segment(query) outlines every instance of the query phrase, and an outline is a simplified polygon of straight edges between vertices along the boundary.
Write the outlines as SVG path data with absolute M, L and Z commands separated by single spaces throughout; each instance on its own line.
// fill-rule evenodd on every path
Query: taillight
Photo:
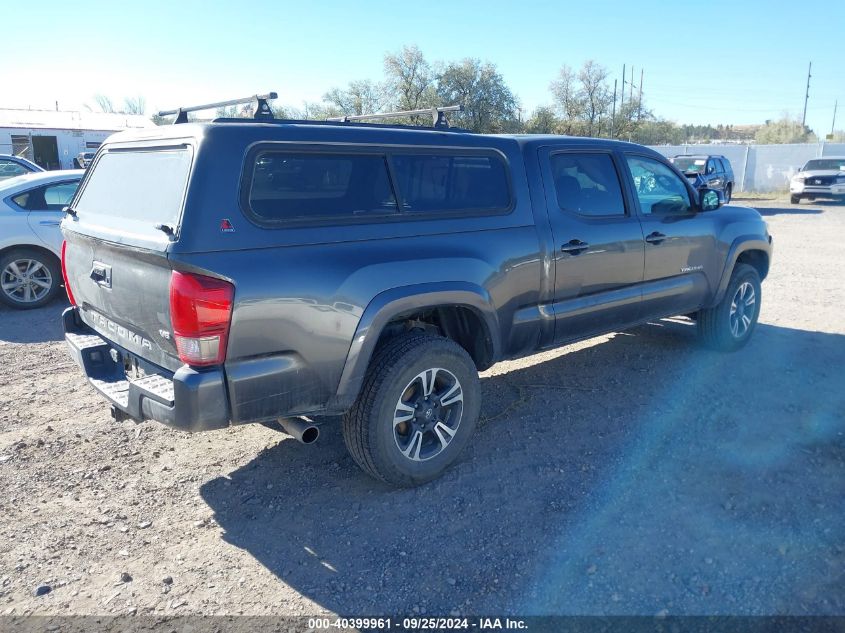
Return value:
M 170 283 L 170 312 L 175 342 L 179 357 L 184 362 L 191 365 L 209 365 L 220 364 L 225 360 L 227 339 L 231 317 L 234 290 L 234 286 L 226 281 L 195 274 L 172 271 Z
M 70 302 L 73 306 L 77 305 L 70 286 L 67 270 L 66 261 L 66 256 L 67 242 L 63 240 L 61 250 L 61 266 L 62 274 L 67 295 Z

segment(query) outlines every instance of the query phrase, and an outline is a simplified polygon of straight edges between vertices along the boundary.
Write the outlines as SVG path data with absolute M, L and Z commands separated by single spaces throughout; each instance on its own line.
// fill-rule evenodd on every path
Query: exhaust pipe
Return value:
M 284 432 L 292 437 L 301 443 L 308 445 L 313 443 L 319 438 L 319 428 L 316 426 L 299 418 L 281 418 L 277 421 L 284 431 Z

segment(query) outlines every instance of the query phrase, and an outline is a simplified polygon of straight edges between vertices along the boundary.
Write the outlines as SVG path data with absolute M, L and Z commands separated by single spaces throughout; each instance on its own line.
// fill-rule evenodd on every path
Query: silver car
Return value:
M 45 171 L 42 167 L 24 158 L 10 155 L 0 155 L 0 181 L 26 174 Z
M 845 200 L 845 157 L 826 157 L 809 160 L 790 180 L 790 200 L 792 204 L 799 204 L 801 199 L 830 198 L 841 200 Z
M 62 280 L 60 263 L 62 236 L 59 226 L 64 214 L 63 209 L 72 198 L 84 173 L 81 169 L 33 173 L 0 181 L 0 302 L 15 308 L 35 308 L 50 302 L 60 290 Z

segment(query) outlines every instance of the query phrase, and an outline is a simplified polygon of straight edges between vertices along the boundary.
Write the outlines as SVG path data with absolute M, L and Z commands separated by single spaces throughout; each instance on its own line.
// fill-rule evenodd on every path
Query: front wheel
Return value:
M 343 418 L 343 433 L 345 444 L 356 463 L 371 476 L 396 486 L 415 486 L 437 478 L 454 462 L 473 434 L 480 412 L 480 383 L 476 367 L 466 351 L 451 339 L 422 333 L 404 335 L 391 341 L 379 350 L 372 360 L 358 399 Z
M 0 260 L 0 301 L 13 308 L 24 309 L 38 308 L 50 302 L 61 288 L 61 272 L 58 261 L 53 257 L 37 250 L 25 248 L 8 251 Z
M 731 186 L 730 184 L 726 186 L 724 194 L 725 201 L 724 202 L 725 204 L 729 204 L 731 200 L 732 196 L 732 184 Z
M 724 296 L 716 307 L 699 311 L 697 322 L 697 329 L 700 338 L 706 346 L 719 351 L 734 351 L 744 346 L 749 340 L 758 321 L 761 295 L 761 286 L 759 273 L 755 268 L 747 264 L 738 264 L 734 270 Z
M 801 196 L 797 195 L 792 195 L 791 194 L 790 199 L 791 204 L 800 204 Z

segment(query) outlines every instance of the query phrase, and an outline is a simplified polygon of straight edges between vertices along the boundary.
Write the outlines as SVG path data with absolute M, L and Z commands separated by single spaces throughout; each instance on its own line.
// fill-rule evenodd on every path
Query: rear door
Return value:
M 554 298 L 555 340 L 561 342 L 620 327 L 636 321 L 639 312 L 644 260 L 643 234 L 639 221 L 625 198 L 620 180 L 621 167 L 617 158 L 612 151 L 568 150 L 542 148 L 540 156 L 544 179 L 547 209 L 556 246 Z
M 76 217 L 69 217 L 62 223 L 65 237 L 68 281 L 83 320 L 106 338 L 155 364 L 172 369 L 181 366 L 171 335 L 169 304 L 170 268 L 167 251 L 172 239 L 178 238 L 188 182 L 193 160 L 193 148 L 190 144 L 162 145 L 148 144 L 110 147 L 100 155 L 83 182 L 72 206 Z
M 55 254 L 60 252 L 62 240 L 62 234 L 59 227 L 64 216 L 63 210 L 71 201 L 79 185 L 79 178 L 43 186 L 27 193 L 26 199 L 27 219 L 29 226 L 42 242 L 46 244 Z

